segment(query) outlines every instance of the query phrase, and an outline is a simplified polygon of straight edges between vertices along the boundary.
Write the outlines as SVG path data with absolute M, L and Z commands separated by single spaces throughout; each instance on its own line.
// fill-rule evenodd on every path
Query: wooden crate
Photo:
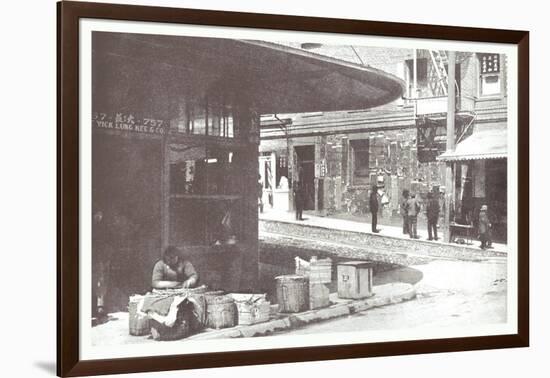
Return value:
M 368 297 L 373 295 L 372 289 L 373 283 L 373 267 L 371 263 L 363 261 L 349 261 L 351 262 L 339 263 L 337 267 L 338 281 L 338 298 L 356 299 Z
M 330 291 L 327 285 L 322 283 L 310 282 L 309 287 L 309 301 L 310 309 L 315 309 L 322 308 L 326 307 L 330 305 L 329 295 Z
M 308 277 L 310 282 L 321 283 L 330 283 L 332 280 L 332 261 L 330 258 L 322 259 L 317 259 L 316 257 L 312 257 L 309 262 L 298 257 L 295 258 L 296 266 L 296 275 L 302 275 Z

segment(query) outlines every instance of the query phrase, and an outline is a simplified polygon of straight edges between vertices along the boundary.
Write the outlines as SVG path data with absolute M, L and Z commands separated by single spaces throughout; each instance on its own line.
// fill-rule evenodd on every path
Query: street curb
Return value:
M 358 231 L 341 229 L 334 229 L 326 226 L 318 225 L 314 225 L 284 220 L 279 220 L 265 219 L 259 218 L 260 222 L 300 226 L 300 227 L 337 232 L 355 234 L 368 237 L 377 238 L 386 238 L 395 240 L 401 242 L 409 242 L 413 241 L 418 244 L 421 244 L 432 247 L 438 247 L 445 246 L 462 253 L 469 252 L 486 257 L 507 257 L 508 253 L 506 251 L 488 250 L 481 251 L 475 247 L 450 243 L 441 242 L 418 239 L 413 239 L 403 238 L 393 235 L 388 235 L 384 234 Z M 418 257 L 423 257 L 440 258 L 437 255 L 418 255 Z M 414 253 L 410 256 L 416 256 Z M 288 235 L 288 237 L 292 237 L 292 235 Z
M 277 332 L 294 329 L 315 323 L 347 316 L 364 311 L 379 307 L 398 303 L 416 298 L 416 290 L 414 286 L 406 283 L 393 283 L 373 287 L 374 296 L 368 298 L 355 300 L 336 299 L 338 302 L 326 308 L 311 310 L 302 313 L 288 314 L 281 314 L 281 318 L 275 319 L 262 323 L 244 326 L 244 325 L 228 329 L 214 330 L 191 336 L 184 340 L 209 340 L 231 338 L 266 336 Z

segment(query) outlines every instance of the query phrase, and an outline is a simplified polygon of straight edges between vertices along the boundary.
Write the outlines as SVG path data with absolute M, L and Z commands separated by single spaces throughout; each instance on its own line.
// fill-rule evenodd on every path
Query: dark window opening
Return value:
M 350 141 L 352 157 L 352 183 L 355 185 L 359 185 L 368 184 L 370 175 L 369 164 L 370 155 L 369 150 L 369 139 L 363 140 L 352 140 Z

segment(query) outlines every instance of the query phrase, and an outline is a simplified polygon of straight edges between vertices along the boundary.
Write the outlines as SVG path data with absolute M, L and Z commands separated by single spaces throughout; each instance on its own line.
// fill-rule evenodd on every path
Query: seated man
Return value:
M 163 258 L 156 263 L 153 269 L 152 280 L 152 287 L 155 289 L 182 288 L 191 288 L 196 286 L 198 282 L 198 275 L 191 263 L 180 256 L 178 247 L 170 246 L 164 250 Z

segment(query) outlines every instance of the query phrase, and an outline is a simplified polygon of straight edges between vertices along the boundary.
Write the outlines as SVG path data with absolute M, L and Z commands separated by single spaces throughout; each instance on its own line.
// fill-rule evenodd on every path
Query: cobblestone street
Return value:
M 480 262 L 433 261 L 427 264 L 410 267 L 421 271 L 423 277 L 416 285 L 417 296 L 415 300 L 373 309 L 369 311 L 298 329 L 285 333 L 291 335 L 355 331 L 408 329 L 419 328 L 440 328 L 453 326 L 486 325 L 505 322 L 507 314 L 506 264 L 503 259 Z M 399 272 L 387 273 L 386 280 L 400 280 Z
M 486 251 L 464 246 L 422 241 L 312 226 L 313 225 L 265 220 L 260 222 L 261 258 L 263 275 L 291 274 L 294 254 L 306 259 L 314 255 L 324 258 L 329 256 L 333 261 L 333 272 L 340 261 L 351 260 L 368 260 L 375 263 L 374 284 L 405 283 L 414 285 L 417 295 L 415 300 L 378 308 L 317 324 L 280 333 L 293 335 L 332 332 L 408 329 L 423 327 L 438 327 L 476 325 L 487 325 L 505 322 L 507 317 L 507 263 L 506 254 L 502 249 Z M 337 290 L 334 281 L 331 290 Z

